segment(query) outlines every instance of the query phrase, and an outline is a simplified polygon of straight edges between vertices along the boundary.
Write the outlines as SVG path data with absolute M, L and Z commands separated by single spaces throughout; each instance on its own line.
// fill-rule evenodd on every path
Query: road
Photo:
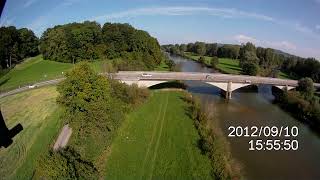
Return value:
M 294 80 L 290 80 L 277 78 L 261 77 L 257 76 L 237 75 L 224 74 L 216 73 L 208 73 L 186 72 L 155 72 L 149 71 L 151 72 L 141 71 L 121 71 L 113 75 L 113 78 L 124 81 L 125 80 L 136 80 L 134 79 L 143 80 L 169 80 L 167 81 L 174 80 L 191 80 L 211 82 L 226 82 L 241 83 L 260 84 L 264 84 L 282 86 L 286 86 L 286 85 L 295 87 L 298 86 L 298 81 Z M 320 88 L 320 83 L 314 83 L 315 88 Z M 141 74 L 146 74 L 144 76 Z
M 215 73 L 208 73 L 186 72 L 165 72 L 143 71 L 119 71 L 118 73 L 110 74 L 113 78 L 124 81 L 129 80 L 163 80 L 167 81 L 176 80 L 190 80 L 212 82 L 226 82 L 241 83 L 260 84 L 264 84 L 282 86 L 286 86 L 286 85 L 295 87 L 298 85 L 298 81 L 294 80 L 281 79 L 277 78 L 261 77 L 256 76 L 236 75 L 225 74 Z M 35 88 L 43 87 L 44 86 L 53 85 L 57 84 L 65 78 L 56 79 L 47 81 L 45 81 L 34 84 Z M 32 89 L 28 86 L 17 88 L 17 89 L 0 94 L 0 98 L 14 94 L 26 91 Z M 314 83 L 315 88 L 320 88 L 320 83 Z M 143 76 L 142 74 L 147 74 L 147 76 Z

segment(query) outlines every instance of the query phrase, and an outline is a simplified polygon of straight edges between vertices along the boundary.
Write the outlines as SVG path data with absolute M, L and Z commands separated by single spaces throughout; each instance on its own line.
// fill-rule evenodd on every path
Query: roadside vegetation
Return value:
M 7 148 L 1 148 L 0 155 L 0 169 L 1 179 L 29 179 L 32 177 L 37 160 L 41 154 L 44 154 L 50 147 L 62 125 L 60 117 L 62 112 L 56 103 L 56 98 L 58 94 L 55 87 L 47 87 L 45 88 L 37 89 L 10 96 L 0 99 L 2 113 L 8 128 L 11 128 L 19 123 L 23 126 L 23 130 L 13 138 L 13 143 Z
M 290 91 L 280 92 L 275 95 L 275 102 L 279 104 L 282 108 L 289 112 L 295 117 L 305 123 L 310 125 L 310 127 L 314 129 L 318 132 L 319 132 L 320 128 L 320 110 L 319 97 L 315 95 L 315 90 L 314 88 L 312 79 L 308 78 L 303 78 L 299 80 L 297 89 L 296 90 Z
M 49 178 L 58 179 L 62 178 L 83 179 L 96 179 L 104 174 L 106 156 L 115 134 L 125 118 L 126 113 L 143 102 L 148 97 L 149 93 L 147 89 L 141 89 L 134 85 L 128 86 L 116 81 L 97 74 L 85 61 L 76 65 L 71 71 L 66 73 L 66 79 L 58 85 L 57 89 L 60 95 L 56 98 L 58 103 L 64 111 L 62 118 L 64 123 L 68 123 L 73 130 L 68 147 L 62 151 L 54 152 L 50 150 L 38 160 L 35 173 L 35 177 L 40 178 Z
M 128 115 L 122 126 L 119 130 L 110 151 L 110 155 L 107 161 L 106 179 L 111 179 L 205 179 L 212 179 L 211 174 L 212 170 L 209 159 L 203 155 L 197 145 L 200 138 L 193 124 L 193 120 L 188 115 L 186 111 L 188 104 L 183 100 L 185 93 L 181 91 L 160 91 L 154 90 L 148 101 L 136 110 Z
M 189 104 L 188 110 L 189 116 L 194 120 L 194 125 L 198 131 L 200 138 L 198 141 L 198 146 L 201 150 L 203 154 L 209 157 L 212 168 L 212 175 L 214 179 L 241 179 L 243 176 L 242 172 L 242 167 L 236 160 L 232 158 L 231 153 L 230 147 L 215 117 L 213 109 L 214 109 L 213 105 L 207 104 L 204 106 L 200 106 L 200 100 L 193 97 L 189 94 L 184 97 L 185 101 Z

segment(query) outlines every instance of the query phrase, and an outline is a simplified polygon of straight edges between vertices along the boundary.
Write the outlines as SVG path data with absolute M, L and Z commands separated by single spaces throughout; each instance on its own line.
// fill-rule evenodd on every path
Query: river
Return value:
M 298 136 L 293 139 L 298 139 L 299 145 L 298 150 L 294 151 L 275 150 L 269 151 L 249 151 L 249 140 L 254 139 L 249 137 L 227 137 L 231 147 L 232 156 L 242 164 L 245 174 L 245 178 L 250 180 L 271 179 L 315 179 L 320 180 L 320 137 L 312 131 L 308 127 L 292 117 L 276 105 L 272 103 L 273 96 L 271 91 L 271 87 L 266 85 L 262 86 L 258 86 L 258 90 L 251 90 L 241 89 L 237 90 L 232 93 L 232 99 L 228 101 L 223 98 L 220 94 L 220 90 L 213 86 L 200 82 L 186 81 L 188 91 L 194 94 L 199 95 L 203 103 L 209 102 L 214 104 L 216 115 L 226 137 L 229 133 L 228 126 L 258 126 L 276 126 L 280 128 L 281 126 L 298 127 L 299 132 Z M 205 67 L 198 63 L 179 56 L 169 55 L 170 59 L 174 61 L 182 72 L 214 72 L 213 69 Z

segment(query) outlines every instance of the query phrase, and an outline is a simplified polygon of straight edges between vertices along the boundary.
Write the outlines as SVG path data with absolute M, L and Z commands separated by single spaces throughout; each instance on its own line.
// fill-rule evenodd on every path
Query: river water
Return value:
M 320 180 L 320 137 L 312 131 L 306 125 L 301 123 L 282 110 L 276 105 L 272 103 L 273 98 L 271 87 L 266 85 L 258 86 L 257 90 L 251 90 L 241 89 L 237 90 L 232 93 L 232 99 L 228 101 L 222 97 L 219 89 L 211 85 L 200 82 L 190 81 L 186 81 L 188 91 L 201 97 L 203 103 L 209 102 L 214 104 L 215 111 L 221 127 L 230 144 L 233 157 L 242 164 L 245 174 L 246 179 L 254 180 L 267 179 L 314 179 Z M 265 126 L 290 127 L 294 126 L 298 127 L 299 132 L 298 136 L 294 138 L 298 140 L 299 146 L 298 150 L 294 151 L 275 150 L 269 151 L 264 150 L 260 151 L 249 151 L 249 141 L 255 138 L 249 137 L 227 137 L 230 131 L 228 129 L 229 126 L 258 126 L 256 127 Z M 170 59 L 174 61 L 182 72 L 215 72 L 210 68 L 204 67 L 200 64 L 182 57 L 170 55 Z M 283 137 L 275 139 L 285 139 Z

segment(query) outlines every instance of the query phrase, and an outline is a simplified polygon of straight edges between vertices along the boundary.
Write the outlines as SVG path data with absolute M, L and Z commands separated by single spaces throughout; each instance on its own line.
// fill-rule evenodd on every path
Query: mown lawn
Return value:
M 227 58 L 219 58 L 219 64 L 217 65 L 217 69 L 224 73 L 233 74 L 241 74 L 242 69 L 239 65 L 239 60 Z M 185 52 L 185 55 L 191 59 L 198 61 L 200 57 L 200 56 L 193 54 L 189 52 Z M 203 56 L 205 57 L 205 64 L 209 66 L 210 66 L 210 64 L 212 57 L 207 56 Z
M 186 113 L 187 104 L 183 100 L 183 92 L 161 91 L 153 91 L 152 95 L 148 101 L 135 111 L 129 114 L 127 119 L 123 123 L 111 147 L 111 151 L 107 161 L 106 179 L 210 179 L 211 168 L 209 160 L 205 155 L 202 155 L 197 145 L 199 137 L 192 121 Z
M 0 99 L 1 108 L 6 124 L 10 129 L 19 123 L 23 126 L 23 130 L 13 138 L 13 143 L 7 148 L 0 148 L 0 169 L 1 179 L 31 179 L 37 159 L 41 154 L 47 151 L 50 146 L 54 141 L 55 137 L 59 133 L 61 125 L 60 118 L 61 111 L 56 104 L 56 97 L 58 93 L 54 87 L 47 87 L 45 88 L 37 89 L 10 96 Z

